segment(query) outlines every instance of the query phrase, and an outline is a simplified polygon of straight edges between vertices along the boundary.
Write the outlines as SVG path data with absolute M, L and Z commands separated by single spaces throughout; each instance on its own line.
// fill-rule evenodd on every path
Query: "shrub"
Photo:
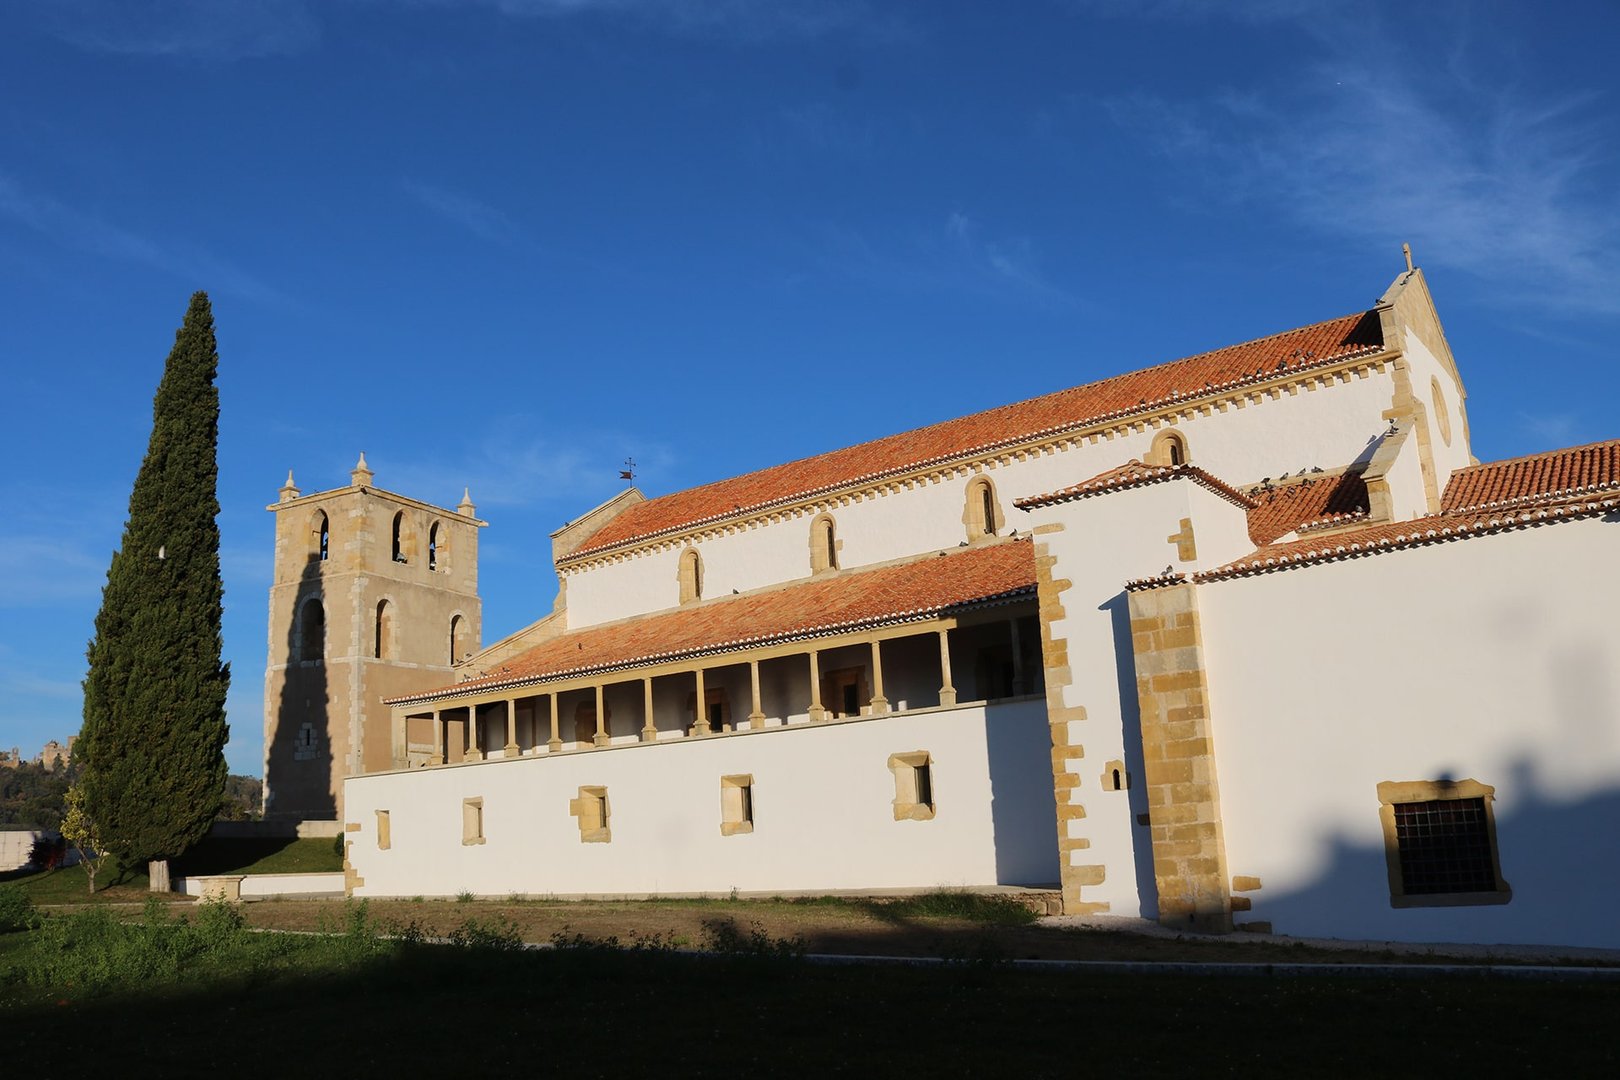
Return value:
M 32 929 L 40 919 L 34 907 L 32 901 L 22 889 L 13 885 L 0 885 L 0 933 L 4 933 Z
M 450 932 L 449 941 L 458 947 L 508 951 L 521 949 L 523 945 L 520 929 L 510 920 L 481 920 L 469 917 L 461 926 Z
M 802 938 L 773 938 L 756 924 L 745 934 L 733 919 L 710 919 L 703 922 L 705 947 L 710 951 L 728 956 L 754 959 L 777 960 L 799 959 L 804 955 L 805 947 Z
M 61 866 L 66 857 L 68 846 L 60 836 L 55 837 L 43 836 L 36 839 L 31 846 L 29 862 L 34 866 L 47 870 L 55 870 Z

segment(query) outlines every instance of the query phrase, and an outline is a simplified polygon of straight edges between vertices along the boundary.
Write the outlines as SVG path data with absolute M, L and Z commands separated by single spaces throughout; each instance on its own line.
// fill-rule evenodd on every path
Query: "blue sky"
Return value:
M 78 730 L 84 650 L 149 431 L 151 395 L 191 290 L 211 291 L 221 346 L 221 497 L 232 771 L 259 773 L 273 499 L 290 467 L 306 492 L 342 485 L 362 448 L 384 488 L 450 506 L 469 485 L 482 517 L 486 642 L 550 610 L 549 531 L 617 491 L 619 461 L 633 455 L 652 495 L 1367 307 L 1400 270 L 1403 240 L 1426 271 L 1469 390 L 1474 451 L 1485 460 L 1620 435 L 1615 335 L 1620 326 L 1620 126 L 1614 58 L 1620 15 L 1614 3 L 1329 3 L 1316 0 L 1028 0 L 1015 4 L 757 0 L 15 0 L 0 8 L 0 344 L 14 452 L 0 482 L 9 518 L 0 575 L 0 746 L 27 751 Z

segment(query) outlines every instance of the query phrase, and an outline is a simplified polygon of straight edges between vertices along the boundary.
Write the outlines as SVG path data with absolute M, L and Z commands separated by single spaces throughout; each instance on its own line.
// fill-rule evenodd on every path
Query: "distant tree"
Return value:
M 240 775 L 229 775 L 226 781 L 224 798 L 219 815 L 220 820 L 233 821 L 259 820 L 262 816 L 262 781 L 256 777 Z
M 68 789 L 65 798 L 66 811 L 61 826 L 62 837 L 79 853 L 81 864 L 85 869 L 91 895 L 95 890 L 95 877 L 107 855 L 98 826 L 84 809 L 84 786 L 76 784 Z
M 55 829 L 59 826 L 65 811 L 63 798 L 67 789 L 77 776 L 77 766 L 47 770 L 39 763 L 25 762 L 12 767 L 0 768 L 0 825 Z
M 216 340 L 208 296 L 200 291 L 192 297 L 154 398 L 151 440 L 133 487 L 120 549 L 113 554 L 88 656 L 83 729 L 74 757 L 83 765 L 84 810 L 96 821 L 108 850 L 125 866 L 151 860 L 154 889 L 167 880 L 165 860 L 178 856 L 205 835 L 219 810 L 227 771 L 222 751 L 229 733 L 223 712 L 230 672 L 221 659 L 222 580 L 220 575 L 216 454 L 219 411 Z

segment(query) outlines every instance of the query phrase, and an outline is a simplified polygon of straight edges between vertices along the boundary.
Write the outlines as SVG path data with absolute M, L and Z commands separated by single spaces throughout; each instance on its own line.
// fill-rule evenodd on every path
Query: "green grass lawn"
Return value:
M 342 854 L 332 838 L 269 838 L 231 839 L 208 837 L 175 863 L 171 871 L 173 876 L 323 872 L 342 871 Z
M 331 838 L 287 839 L 266 838 L 244 839 L 208 838 L 170 866 L 172 878 L 194 875 L 326 872 L 342 870 L 342 859 Z M 140 869 L 120 872 L 109 860 L 97 876 L 97 892 L 92 898 L 84 868 L 78 865 L 52 871 L 15 871 L 0 875 L 0 883 L 16 884 L 37 905 L 143 901 L 148 893 L 148 877 L 143 863 Z
M 80 865 L 48 871 L 15 871 L 0 875 L 0 884 L 16 885 L 35 905 L 70 904 L 93 902 L 140 902 L 150 895 L 148 877 L 144 869 L 121 873 L 108 861 L 97 875 L 97 891 L 93 898 L 89 892 L 87 875 Z
M 92 908 L 45 930 L 0 935 L 0 1027 L 13 1031 L 73 1030 L 77 1049 L 94 1054 L 140 1049 L 142 1071 L 276 1075 L 289 1071 L 475 1075 L 504 1071 L 584 1072 L 589 1075 L 781 1075 L 1076 1076 L 1099 1070 L 1125 1075 L 1497 1075 L 1537 1071 L 1610 1076 L 1618 1063 L 1615 1040 L 1602 1035 L 1620 1003 L 1620 985 L 1476 978 L 1218 978 L 1017 971 L 998 965 L 831 967 L 764 955 L 744 936 L 718 957 L 692 958 L 659 949 L 567 948 L 543 952 L 506 950 L 498 926 L 473 927 L 460 948 L 381 940 L 348 909 L 349 932 L 326 937 L 251 934 L 223 910 L 193 909 L 184 924 L 160 909 L 127 926 Z

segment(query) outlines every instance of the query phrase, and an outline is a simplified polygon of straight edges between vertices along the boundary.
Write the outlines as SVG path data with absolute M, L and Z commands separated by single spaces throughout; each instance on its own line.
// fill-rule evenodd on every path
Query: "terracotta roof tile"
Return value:
M 1347 473 L 1332 476 L 1312 477 L 1267 488 L 1250 488 L 1247 494 L 1256 504 L 1249 514 L 1248 525 L 1250 538 L 1257 546 L 1269 544 L 1281 536 L 1313 523 L 1336 524 L 1365 514 L 1369 507 L 1366 485 L 1360 473 Z
M 1177 400 L 1194 398 L 1224 388 L 1266 381 L 1278 376 L 1383 349 L 1382 333 L 1377 313 L 1368 311 L 1273 335 L 960 418 L 652 499 L 634 506 L 607 523 L 560 562 L 566 563 L 602 550 L 908 470 L 981 453 L 1117 417 L 1157 410 Z
M 455 685 L 403 696 L 394 702 L 417 702 L 514 685 L 521 685 L 760 645 L 780 640 L 829 634 L 864 626 L 923 618 L 965 604 L 1032 591 L 1036 578 L 1030 542 L 1014 541 L 921 557 L 906 563 L 844 573 L 748 595 L 722 597 L 684 608 L 565 633 L 508 659 L 498 670 Z
M 1013 505 L 1026 510 L 1181 478 L 1196 482 L 1245 510 L 1251 509 L 1255 504 L 1249 497 L 1200 468 L 1187 464 L 1171 466 L 1146 464 L 1133 458 L 1124 465 L 1106 471 L 1081 483 L 1049 493 L 1017 499 Z
M 1620 491 L 1604 494 L 1584 495 L 1545 504 L 1487 508 L 1435 514 L 1406 521 L 1381 523 L 1323 537 L 1305 537 L 1285 543 L 1267 545 L 1227 565 L 1194 575 L 1196 581 L 1212 581 L 1380 553 L 1398 549 L 1476 537 L 1502 531 L 1582 518 L 1620 508 Z
M 1443 511 L 1508 505 L 1520 502 L 1620 487 L 1620 440 L 1613 440 L 1463 468 L 1452 474 L 1442 500 Z

